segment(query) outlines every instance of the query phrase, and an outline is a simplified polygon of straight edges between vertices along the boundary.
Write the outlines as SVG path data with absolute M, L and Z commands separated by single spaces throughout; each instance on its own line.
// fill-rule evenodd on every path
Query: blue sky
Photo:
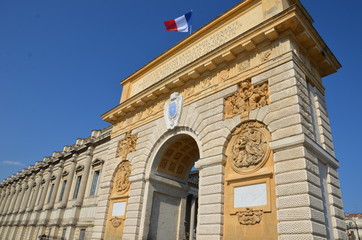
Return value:
M 0 120 L 1 131 L 0 144 L 0 180 L 5 178 L 57 151 L 62 150 L 63 146 L 74 144 L 76 138 L 89 136 L 92 129 L 100 129 L 109 125 L 101 120 L 100 115 L 117 105 L 121 94 L 120 81 L 186 37 L 186 33 L 168 32 L 164 30 L 163 21 L 175 18 L 193 9 L 193 29 L 198 29 L 239 2 L 235 0 L 219 0 L 199 1 L 189 0 L 169 2 L 165 0 L 153 1 L 89 0 L 85 1 L 57 0 L 0 0 L 0 106 L 2 110 Z M 340 162 L 340 177 L 345 208 L 346 212 L 362 212 L 362 197 L 361 176 L 362 165 L 360 136 L 362 136 L 362 109 L 359 104 L 362 86 L 360 75 L 362 50 L 360 42 L 362 35 L 361 1 L 311 0 L 301 0 L 315 21 L 314 25 L 343 66 L 337 73 L 324 79 L 329 116 L 331 122 L 336 154 Z

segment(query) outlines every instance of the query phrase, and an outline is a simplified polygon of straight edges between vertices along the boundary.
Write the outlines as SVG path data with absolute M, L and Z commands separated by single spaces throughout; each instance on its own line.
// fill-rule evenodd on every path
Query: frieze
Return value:
M 261 210 L 254 210 L 251 208 L 246 208 L 246 210 L 244 211 L 239 211 L 235 214 L 238 216 L 238 220 L 240 224 L 245 225 L 255 225 L 261 222 L 263 214 L 263 211 Z
M 220 88 L 226 87 L 239 81 L 240 75 L 249 70 L 263 63 L 261 57 L 264 56 L 265 61 L 273 58 L 289 50 L 291 50 L 282 42 L 276 42 L 272 45 L 266 46 L 261 51 L 238 56 L 234 61 L 224 65 L 220 64 L 219 67 L 211 71 L 206 71 L 197 79 L 193 81 L 189 81 L 185 84 L 177 89 L 183 97 L 185 102 L 185 106 L 196 99 L 202 94 L 206 94 Z M 245 114 L 252 110 L 269 104 L 269 96 L 267 83 L 255 85 L 251 85 L 249 80 L 244 80 L 240 85 L 243 90 L 247 90 L 251 93 L 245 92 L 245 98 L 241 101 L 239 100 L 241 92 L 239 92 L 225 100 L 225 119 L 238 115 Z M 162 95 L 147 104 L 136 109 L 136 111 L 132 111 L 121 117 L 116 122 L 112 131 L 112 135 L 115 136 L 121 133 L 123 129 L 129 130 L 135 126 L 162 114 L 164 105 L 167 100 L 167 95 Z M 244 102 L 248 102 L 246 106 L 243 105 Z
M 131 135 L 131 131 L 127 132 L 125 137 L 124 139 L 119 141 L 117 150 L 116 157 L 122 157 L 122 160 L 126 160 L 128 153 L 133 152 L 136 150 L 136 143 L 138 138 L 137 135 Z
M 132 86 L 130 97 L 134 95 L 141 89 L 145 89 L 168 75 L 172 73 L 185 66 L 191 62 L 213 50 L 235 37 L 239 35 L 244 29 L 242 28 L 243 26 L 241 19 L 237 19 L 209 37 L 205 39 L 194 45 L 184 52 L 172 58 L 168 61 L 150 73 L 147 74 L 143 77 L 137 80 Z

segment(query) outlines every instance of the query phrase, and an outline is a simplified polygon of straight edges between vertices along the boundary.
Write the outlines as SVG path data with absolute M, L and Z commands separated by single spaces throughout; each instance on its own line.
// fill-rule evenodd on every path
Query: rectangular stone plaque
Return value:
M 247 207 L 258 206 L 262 206 L 267 205 L 267 196 L 266 183 L 260 183 L 262 184 L 257 184 L 245 186 L 237 187 L 234 188 L 234 208 Z
M 124 216 L 125 214 L 125 212 L 126 202 L 116 202 L 113 204 L 112 215 L 113 216 Z

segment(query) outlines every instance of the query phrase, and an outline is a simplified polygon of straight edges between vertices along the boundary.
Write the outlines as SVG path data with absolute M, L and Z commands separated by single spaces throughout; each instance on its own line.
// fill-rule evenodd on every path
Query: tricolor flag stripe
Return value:
M 166 21 L 164 23 L 167 31 L 175 31 L 184 32 L 188 32 L 189 30 L 191 15 L 192 12 L 190 12 L 182 16 L 172 20 Z

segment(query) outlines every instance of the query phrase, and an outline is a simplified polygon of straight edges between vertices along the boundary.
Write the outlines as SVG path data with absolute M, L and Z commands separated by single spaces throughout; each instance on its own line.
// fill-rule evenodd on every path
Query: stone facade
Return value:
M 63 151 L 53 153 L 52 157 L 46 157 L 41 161 L 16 174 L 1 183 L 1 216 L 0 239 L 35 239 L 44 234 L 51 239 L 79 239 L 80 235 L 84 234 L 84 239 L 89 239 L 95 225 L 94 220 L 100 196 L 99 181 L 103 174 L 103 166 L 106 159 L 110 138 L 111 126 L 102 130 L 94 130 L 89 138 L 78 139 L 74 145 L 64 147 Z
M 240 239 L 346 239 L 343 209 L 337 170 L 339 164 L 335 157 L 321 78 L 337 71 L 340 65 L 313 27 L 312 20 L 298 0 L 245 0 L 184 40 L 123 81 L 123 92 L 120 104 L 101 116 L 113 127 L 92 132 L 92 137 L 77 140 L 75 145 L 69 146 L 1 183 L 0 206 L 0 239 L 35 239 L 42 234 L 70 239 L 119 239 Z
M 347 215 L 346 214 L 345 223 L 346 221 L 347 230 L 348 240 L 360 240 L 362 237 L 362 213 L 352 213 Z

